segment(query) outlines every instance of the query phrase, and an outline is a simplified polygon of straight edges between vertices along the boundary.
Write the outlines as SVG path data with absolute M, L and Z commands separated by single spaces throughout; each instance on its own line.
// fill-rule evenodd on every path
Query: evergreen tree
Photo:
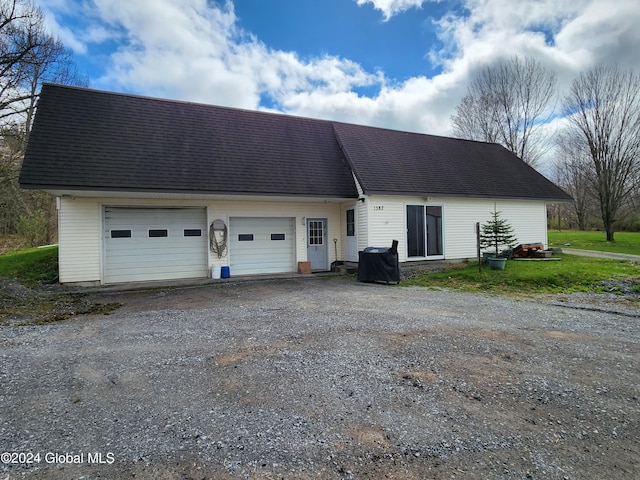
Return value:
M 506 220 L 501 217 L 501 212 L 498 211 L 494 205 L 494 210 L 491 214 L 491 219 L 481 225 L 480 239 L 482 248 L 490 247 L 495 249 L 495 256 L 498 257 L 500 246 L 505 246 L 510 248 L 518 242 L 514 235 L 514 231 L 512 227 Z

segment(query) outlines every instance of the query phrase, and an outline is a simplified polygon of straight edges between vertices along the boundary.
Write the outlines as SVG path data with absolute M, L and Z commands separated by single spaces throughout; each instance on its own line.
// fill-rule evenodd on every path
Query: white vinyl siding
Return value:
M 407 261 L 406 228 L 406 205 L 437 205 L 443 207 L 443 223 L 444 259 L 460 259 L 476 257 L 475 223 L 488 221 L 495 203 L 498 209 L 514 228 L 518 243 L 542 243 L 547 246 L 546 211 L 545 201 L 501 200 L 479 199 L 440 198 L 376 196 L 369 196 L 367 200 L 369 217 L 369 246 L 390 246 L 394 239 L 398 240 L 399 262 Z
M 369 217 L 368 206 L 365 199 L 365 202 L 357 201 L 357 210 L 356 214 L 357 218 L 358 246 L 358 251 L 364 250 L 369 244 L 368 240 L 369 238 Z
M 295 253 L 295 218 L 269 218 L 231 217 L 229 225 L 230 270 L 232 275 L 295 272 L 297 268 Z
M 81 199 L 74 199 L 70 197 L 64 197 L 59 200 L 58 222 L 59 260 L 59 279 L 61 283 L 97 282 L 100 278 L 101 241 L 100 228 L 101 209 L 97 202 L 86 202 Z
M 134 207 L 198 207 L 208 212 L 202 239 L 208 239 L 208 225 L 216 219 L 221 219 L 228 225 L 231 217 L 294 218 L 295 262 L 307 261 L 306 242 L 306 218 L 327 218 L 330 263 L 336 260 L 333 239 L 338 239 L 337 249 L 340 256 L 343 250 L 344 222 L 342 218 L 345 204 L 318 202 L 160 199 L 61 197 L 59 211 L 60 281 L 64 283 L 104 282 L 104 244 L 103 205 Z M 490 199 L 435 198 L 391 196 L 368 196 L 365 200 L 356 202 L 357 212 L 358 251 L 370 246 L 390 246 L 394 239 L 399 241 L 400 262 L 406 261 L 406 204 L 442 205 L 443 209 L 444 241 L 444 254 L 447 259 L 475 258 L 475 222 L 485 222 L 489 217 L 495 202 Z M 547 246 L 546 207 L 544 201 L 498 200 L 497 207 L 514 227 L 519 243 L 541 242 Z M 226 255 L 219 259 L 205 248 L 208 267 L 228 265 L 233 253 L 228 246 Z M 380 205 L 383 209 L 373 209 Z
M 327 218 L 329 244 L 329 263 L 336 261 L 332 238 L 338 239 L 338 254 L 342 251 L 341 219 L 343 206 L 339 203 L 315 202 L 275 201 L 269 199 L 262 201 L 170 199 L 165 198 L 151 199 L 138 198 L 62 197 L 60 201 L 59 228 L 61 267 L 61 283 L 105 283 L 105 248 L 104 243 L 106 234 L 103 222 L 103 210 L 105 205 L 110 207 L 169 208 L 186 208 L 197 207 L 208 213 L 203 232 L 203 240 L 208 241 L 208 226 L 216 219 L 222 219 L 228 227 L 230 217 L 294 218 L 295 270 L 298 262 L 307 260 L 306 243 L 306 218 Z M 205 269 L 208 263 L 208 274 L 214 266 L 228 266 L 231 253 L 227 244 L 227 250 L 221 259 L 206 249 Z
M 204 277 L 208 276 L 206 213 L 205 208 L 143 208 L 105 207 L 104 214 L 105 237 L 104 241 L 105 255 L 105 283 L 114 283 L 140 281 Z
M 404 251 L 406 251 L 405 244 L 406 237 L 405 230 L 405 207 L 402 197 L 369 196 L 367 199 L 368 223 L 368 228 L 369 234 L 367 246 L 376 247 L 392 247 L 392 240 L 398 240 Z M 400 256 L 400 261 L 403 261 L 402 256 Z
M 444 214 L 445 220 L 446 258 L 471 258 L 476 257 L 475 222 L 483 223 L 489 220 L 495 205 L 505 219 L 510 223 L 514 230 L 517 243 L 541 243 L 546 247 L 548 243 L 547 237 L 546 204 L 542 201 L 494 200 L 447 200 Z

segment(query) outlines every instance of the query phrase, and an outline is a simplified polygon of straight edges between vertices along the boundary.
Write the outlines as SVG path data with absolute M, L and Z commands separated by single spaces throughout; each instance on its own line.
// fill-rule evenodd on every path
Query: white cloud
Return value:
M 420 8 L 424 2 L 431 1 L 438 2 L 441 0 L 356 0 L 357 4 L 361 6 L 370 3 L 374 6 L 374 8 L 381 11 L 385 18 L 385 22 L 393 16 L 403 12 L 412 8 Z
M 44 15 L 44 26 L 48 32 L 54 32 L 60 39 L 66 47 L 75 53 L 84 54 L 87 52 L 87 47 L 70 28 L 60 25 L 56 20 L 53 10 L 63 13 L 67 11 L 68 6 L 61 0 L 46 0 L 37 3 Z
M 616 0 L 606 3 L 594 1 L 586 3 L 584 8 L 571 19 L 557 35 L 556 40 L 557 47 L 572 57 L 583 59 L 583 63 L 592 65 L 602 62 L 617 62 L 627 67 L 631 66 L 638 67 L 639 61 L 637 46 L 640 42 L 640 30 L 638 26 L 640 19 L 640 9 L 636 0 Z
M 368 73 L 352 61 L 327 55 L 303 61 L 293 52 L 286 52 L 270 49 L 252 35 L 237 28 L 232 4 L 228 3 L 221 7 L 202 0 L 186 0 L 177 8 L 169 0 L 151 0 L 127 3 L 124 8 L 115 8 L 116 0 L 94 0 L 101 14 L 109 24 L 128 32 L 125 45 L 112 55 L 112 68 L 98 83 L 105 85 L 117 85 L 124 89 L 191 100 L 247 108 L 259 108 L 261 95 L 268 95 L 284 107 L 295 104 L 296 96 L 312 93 L 316 96 L 341 98 L 349 95 L 354 88 L 384 83 L 383 77 L 377 73 Z
M 116 0 L 94 0 L 98 14 L 110 27 L 124 32 L 123 44 L 110 56 L 111 65 L 104 77 L 97 80 L 97 84 L 147 94 L 248 108 L 257 108 L 259 100 L 258 84 L 252 71 L 247 71 L 242 62 L 248 57 L 245 51 L 247 43 L 238 37 L 235 25 L 236 19 L 231 4 L 221 8 L 208 6 L 206 0 L 185 0 L 179 4 L 166 0 L 139 0 L 135 2 L 123 2 Z M 248 44 L 256 42 L 249 40 Z
M 139 0 L 132 2 L 118 0 L 94 0 L 82 3 L 83 27 L 72 32 L 52 22 L 58 32 L 67 32 L 77 53 L 115 38 L 121 46 L 109 56 L 105 76 L 92 82 L 98 88 L 253 109 L 266 108 L 282 110 L 294 114 L 445 135 L 450 131 L 450 118 L 462 96 L 472 75 L 482 67 L 515 54 L 531 56 L 558 73 L 560 88 L 565 87 L 580 72 L 599 62 L 616 61 L 624 68 L 640 66 L 635 48 L 640 42 L 640 13 L 635 0 L 613 0 L 607 3 L 596 0 L 460 0 L 463 7 L 435 20 L 442 48 L 425 53 L 442 71 L 431 78 L 416 76 L 397 83 L 390 81 L 383 71 L 367 71 L 352 59 L 328 55 L 303 59 L 296 52 L 275 50 L 240 28 L 231 1 L 223 4 L 203 0 Z M 358 0 L 359 4 L 370 2 L 388 18 L 408 9 L 421 7 L 428 0 Z M 65 16 L 74 12 L 62 0 L 43 0 L 53 13 L 66 7 Z M 374 92 L 366 96 L 361 91 Z

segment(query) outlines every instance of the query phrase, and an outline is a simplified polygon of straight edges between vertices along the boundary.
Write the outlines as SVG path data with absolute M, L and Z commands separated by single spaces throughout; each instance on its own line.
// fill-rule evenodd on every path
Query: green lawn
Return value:
M 548 234 L 550 247 L 571 248 L 590 250 L 596 250 L 617 253 L 623 253 L 640 255 L 640 232 L 615 232 L 614 236 L 615 242 L 606 242 L 606 233 L 599 231 L 582 231 L 568 230 L 559 232 L 555 230 L 549 230 Z
M 26 285 L 31 286 L 43 281 L 51 280 L 57 275 L 58 269 L 58 247 L 55 246 L 40 248 L 34 248 L 8 253 L 0 256 L 0 276 L 13 278 Z
M 613 279 L 630 281 L 634 290 L 640 292 L 640 265 L 634 262 L 591 258 L 572 255 L 554 255 L 561 261 L 508 261 L 505 270 L 492 270 L 484 265 L 479 272 L 477 263 L 455 264 L 445 271 L 420 275 L 414 278 L 402 281 L 402 285 L 455 288 L 469 291 L 516 294 L 593 292 L 610 291 L 610 286 L 604 287 L 600 282 Z
M 27 294 L 14 292 L 10 289 L 0 289 L 0 325 L 31 325 L 48 323 L 66 319 L 79 314 L 109 314 L 122 305 L 118 303 L 96 303 L 84 293 L 59 291 L 54 290 L 44 292 L 38 289 L 28 291 Z M 14 279 L 27 286 L 32 287 L 44 281 L 51 280 L 58 274 L 58 249 L 56 245 L 52 247 L 36 248 L 22 250 L 0 255 L 0 276 Z
M 476 263 L 454 264 L 444 272 L 434 273 L 427 273 L 403 280 L 402 284 L 435 287 L 459 288 L 464 290 L 514 294 L 553 293 L 561 293 L 608 290 L 610 286 L 605 287 L 600 283 L 606 280 L 625 280 L 634 285 L 634 290 L 640 292 L 640 264 L 635 262 L 591 258 L 572 255 L 554 255 L 561 261 L 508 261 L 505 271 L 491 270 L 485 266 L 479 271 Z M 0 255 L 0 276 L 14 278 L 26 285 L 32 286 L 40 282 L 54 278 L 57 273 L 58 248 L 54 247 L 36 248 Z M 567 238 L 575 247 L 596 249 L 599 245 L 608 246 L 610 251 L 640 254 L 640 233 L 619 233 L 619 239 L 614 246 L 599 239 L 600 232 L 572 232 L 550 232 L 550 239 L 559 244 Z M 621 247 L 615 250 L 610 247 Z

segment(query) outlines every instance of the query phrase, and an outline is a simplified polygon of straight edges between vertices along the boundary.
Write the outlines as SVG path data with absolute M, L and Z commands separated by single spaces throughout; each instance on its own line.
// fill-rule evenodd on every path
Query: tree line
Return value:
M 26 245 L 45 244 L 55 239 L 56 233 L 54 199 L 44 192 L 20 190 L 18 182 L 19 174 L 42 82 L 50 82 L 88 87 L 88 80 L 78 72 L 70 52 L 57 37 L 46 30 L 43 12 L 28 0 L 0 0 L 0 222 L 0 235 L 19 233 Z
M 460 138 L 499 143 L 536 168 L 544 156 L 555 151 L 555 181 L 575 198 L 572 205 L 555 205 L 554 212 L 560 222 L 583 230 L 594 226 L 605 230 L 607 241 L 613 241 L 615 229 L 640 229 L 640 83 L 640 76 L 632 70 L 623 70 L 615 65 L 599 65 L 578 75 L 573 81 L 568 91 L 558 94 L 556 74 L 534 59 L 516 57 L 482 69 L 473 79 L 452 117 L 452 134 Z

